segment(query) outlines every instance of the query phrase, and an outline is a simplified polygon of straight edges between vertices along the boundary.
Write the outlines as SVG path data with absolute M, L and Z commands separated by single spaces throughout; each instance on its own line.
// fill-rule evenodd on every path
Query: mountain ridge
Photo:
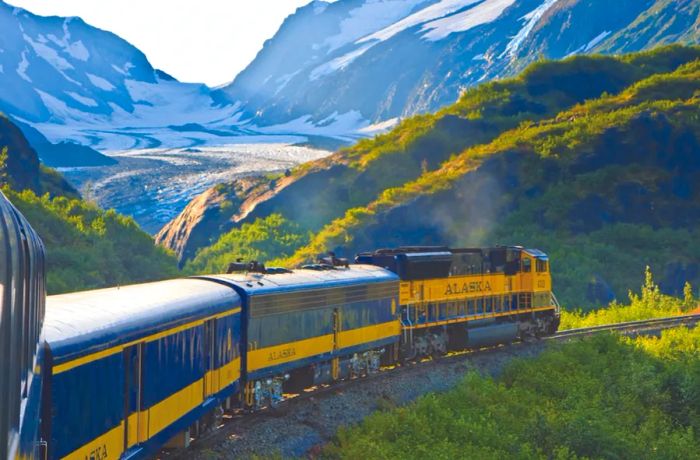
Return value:
M 17 121 L 39 130 L 51 143 L 71 142 L 103 151 L 164 147 L 194 147 L 205 144 L 218 145 L 234 142 L 242 135 L 300 135 L 338 138 L 348 142 L 383 131 L 410 115 L 434 111 L 457 100 L 464 89 L 485 81 L 511 76 L 542 57 L 555 59 L 581 53 L 635 51 L 674 41 L 698 43 L 698 5 L 690 0 L 622 0 L 612 3 L 601 0 L 341 0 L 331 3 L 314 0 L 287 17 L 275 35 L 267 41 L 251 63 L 228 85 L 214 89 L 198 84 L 181 83 L 152 66 L 142 52 L 114 34 L 93 27 L 78 18 L 40 17 L 0 1 L 0 25 L 5 31 L 0 47 L 0 83 L 11 90 L 0 96 L 0 109 Z M 47 154 L 56 162 L 64 150 L 57 148 Z M 100 164 L 103 160 L 93 154 L 86 164 Z M 90 156 L 89 150 L 74 157 Z M 65 165 L 76 165 L 74 158 Z
M 203 129 L 190 137 L 216 138 L 205 125 L 217 119 L 225 118 L 232 120 L 236 111 L 231 101 L 227 101 L 203 84 L 182 83 L 160 70 L 153 68 L 144 53 L 114 33 L 91 26 L 78 17 L 40 16 L 0 0 L 0 25 L 4 32 L 0 44 L 0 77 L 4 90 L 0 96 L 0 109 L 17 121 L 36 129 L 52 143 L 71 142 L 104 150 L 111 150 L 155 146 L 165 143 L 190 145 L 193 141 L 167 126 L 200 123 Z
M 682 9 L 671 11 L 672 4 L 667 0 L 624 0 L 612 3 L 599 0 L 492 0 L 375 1 L 349 0 L 326 4 L 313 2 L 286 19 L 276 35 L 268 41 L 256 58 L 225 90 L 232 99 L 243 101 L 244 111 L 255 123 L 270 124 L 296 120 L 297 124 L 318 124 L 327 119 L 353 115 L 374 123 L 434 110 L 455 101 L 463 89 L 483 81 L 514 75 L 541 57 L 556 59 L 579 53 L 602 52 L 610 53 L 636 51 L 671 42 L 698 43 L 698 6 L 685 0 Z M 388 25 L 379 20 L 374 26 L 343 35 L 343 25 L 365 15 L 370 11 L 391 4 L 402 5 L 396 21 Z M 632 40 L 640 25 L 650 21 L 657 9 L 665 13 L 657 28 L 647 25 L 657 34 Z M 683 35 L 665 26 L 668 21 L 683 22 Z M 327 35 L 302 34 L 296 30 L 324 30 Z

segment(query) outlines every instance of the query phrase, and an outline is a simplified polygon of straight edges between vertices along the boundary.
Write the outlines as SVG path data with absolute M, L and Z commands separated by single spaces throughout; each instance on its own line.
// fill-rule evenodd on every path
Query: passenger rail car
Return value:
M 101 459 L 143 457 L 154 453 L 178 433 L 187 436 L 189 427 L 237 394 L 240 380 L 240 354 L 239 350 L 241 305 L 240 297 L 230 288 L 198 279 L 180 279 L 160 282 L 49 297 L 46 330 L 48 350 L 42 432 L 49 443 L 49 458 Z
M 25 219 L 0 191 L 0 313 L 0 458 L 34 458 L 42 456 L 39 435 L 39 422 L 43 365 L 43 341 L 42 328 L 45 306 L 45 251 L 42 241 Z
M 284 273 L 236 274 L 208 277 L 233 288 L 242 297 L 243 309 L 242 345 L 244 349 L 243 367 L 246 383 L 243 400 L 247 406 L 256 407 L 281 400 L 285 389 L 297 389 L 378 370 L 382 356 L 395 353 L 399 339 L 400 327 L 398 312 L 398 277 L 390 272 L 374 266 L 353 265 L 347 268 L 321 267 L 290 271 Z
M 530 336 L 546 335 L 556 332 L 559 324 L 559 306 L 552 291 L 548 256 L 539 250 L 514 247 L 452 249 L 444 247 L 405 247 L 358 254 L 356 262 L 380 266 L 398 274 L 401 279 L 399 297 L 401 310 L 402 356 L 409 359 L 422 356 L 445 353 L 449 349 L 457 349 L 504 343 Z

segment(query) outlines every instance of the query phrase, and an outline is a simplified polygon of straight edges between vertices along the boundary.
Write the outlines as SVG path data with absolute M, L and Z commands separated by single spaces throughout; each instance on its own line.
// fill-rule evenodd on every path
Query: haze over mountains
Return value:
M 305 134 L 349 138 L 375 131 L 366 129 L 372 124 L 389 125 L 397 118 L 432 110 L 455 101 L 461 90 L 476 83 L 513 74 L 542 56 L 556 58 L 578 53 L 634 51 L 669 42 L 695 43 L 698 39 L 698 4 L 691 0 L 471 0 L 341 0 L 334 3 L 314 1 L 288 17 L 275 36 L 268 41 L 253 62 L 225 88 L 212 89 L 200 84 L 181 83 L 152 67 L 144 53 L 110 32 L 94 28 L 77 18 L 39 17 L 0 1 L 0 88 L 0 109 L 16 120 L 33 126 L 54 143 L 68 140 L 104 150 L 227 144 L 241 135 L 272 134 Z

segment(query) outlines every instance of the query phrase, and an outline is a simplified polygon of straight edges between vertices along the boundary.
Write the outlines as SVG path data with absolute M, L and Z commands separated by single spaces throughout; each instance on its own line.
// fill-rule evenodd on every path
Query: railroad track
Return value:
M 545 340 L 560 340 L 568 338 L 591 335 L 591 334 L 606 331 L 621 331 L 627 333 L 634 333 L 639 331 L 658 330 L 670 328 L 684 325 L 691 326 L 700 323 L 700 314 L 689 314 L 680 316 L 660 318 L 607 325 L 595 326 L 583 328 L 572 329 L 561 331 L 550 337 L 546 337 Z
M 235 436 L 234 430 L 242 423 L 249 425 L 265 419 L 285 417 L 292 409 L 297 408 L 306 401 L 320 398 L 329 393 L 341 394 L 353 387 L 388 378 L 411 369 L 420 369 L 429 370 L 431 366 L 444 366 L 466 361 L 477 356 L 481 358 L 490 354 L 507 353 L 514 355 L 534 345 L 543 345 L 551 341 L 565 341 L 609 331 L 619 332 L 625 335 L 644 335 L 679 326 L 692 326 L 700 324 L 700 314 L 686 315 L 574 329 L 561 331 L 554 335 L 538 339 L 474 350 L 458 351 L 436 359 L 427 359 L 415 362 L 405 363 L 399 366 L 384 367 L 378 373 L 355 379 L 341 381 L 334 384 L 315 387 L 299 394 L 291 395 L 273 408 L 266 408 L 255 412 L 235 411 L 226 415 L 223 423 L 215 430 L 210 431 L 193 440 L 190 449 L 162 451 L 160 457 L 176 460 L 190 458 L 192 450 L 217 445 Z

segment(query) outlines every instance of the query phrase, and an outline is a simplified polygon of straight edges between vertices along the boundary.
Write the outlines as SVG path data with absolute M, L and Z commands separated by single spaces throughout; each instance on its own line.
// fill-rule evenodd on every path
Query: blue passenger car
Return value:
M 139 458 L 151 454 L 175 435 L 180 433 L 238 392 L 240 373 L 240 349 L 241 300 L 234 290 L 222 285 L 198 279 L 180 279 L 168 281 L 48 297 L 46 329 L 48 363 L 42 431 L 49 442 L 49 458 L 101 459 L 106 458 Z
M 42 455 L 39 433 L 44 341 L 42 330 L 45 301 L 45 251 L 42 241 L 23 216 L 0 191 L 0 458 L 36 458 Z
M 400 328 L 398 305 L 398 276 L 388 270 L 368 265 L 351 265 L 350 267 L 319 270 L 304 269 L 275 273 L 255 273 L 220 275 L 207 277 L 232 287 L 241 295 L 243 303 L 242 333 L 245 404 L 255 407 L 281 399 L 283 391 L 292 387 L 299 388 L 370 372 L 378 368 L 380 359 L 392 359 L 398 351 Z

